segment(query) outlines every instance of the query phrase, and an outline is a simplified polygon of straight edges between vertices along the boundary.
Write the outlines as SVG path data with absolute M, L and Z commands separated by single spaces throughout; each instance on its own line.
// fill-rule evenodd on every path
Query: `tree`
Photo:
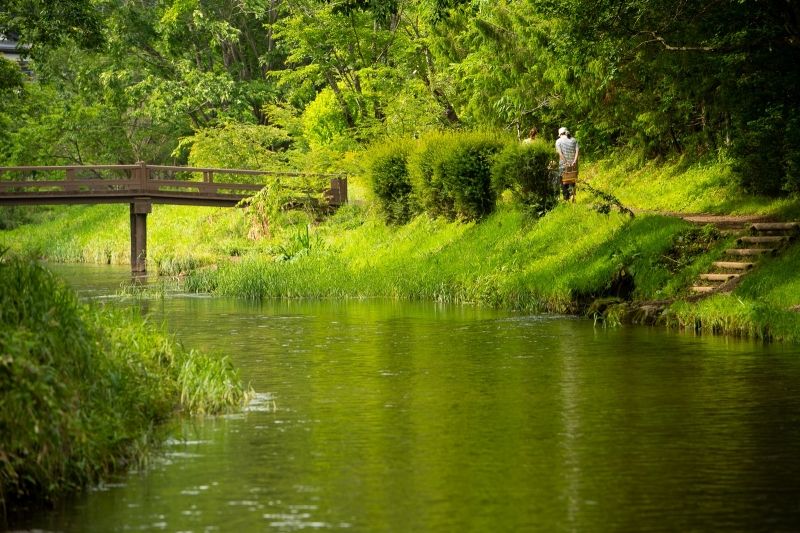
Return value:
M 691 149 L 705 151 L 729 146 L 738 160 L 744 185 L 754 191 L 776 194 L 783 188 L 797 191 L 796 163 L 800 151 L 797 110 L 799 75 L 797 68 L 785 68 L 800 61 L 800 9 L 794 2 L 744 0 L 703 2 L 655 0 L 577 0 L 566 5 L 553 1 L 531 2 L 531 7 L 559 23 L 558 54 L 572 67 L 578 96 L 592 93 L 593 77 L 588 81 L 578 75 L 598 64 L 604 80 L 603 94 L 588 99 L 595 104 L 591 114 L 592 119 L 610 117 L 622 118 L 616 130 L 608 128 L 609 140 L 626 138 L 654 154 Z
M 89 0 L 7 0 L 4 7 L 0 8 L 0 34 L 17 36 L 20 42 L 31 45 L 36 53 L 40 48 L 55 47 L 71 40 L 85 48 L 98 48 L 103 44 L 102 17 L 98 8 Z

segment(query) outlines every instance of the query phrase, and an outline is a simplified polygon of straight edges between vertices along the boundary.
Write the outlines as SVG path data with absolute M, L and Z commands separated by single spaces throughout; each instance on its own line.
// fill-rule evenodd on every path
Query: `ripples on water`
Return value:
M 682 335 L 646 328 L 597 329 L 588 321 L 565 317 L 523 316 L 475 308 L 389 302 L 304 301 L 253 303 L 178 295 L 145 303 L 147 312 L 173 330 L 187 346 L 229 354 L 259 395 L 242 414 L 186 421 L 179 426 L 150 470 L 108 483 L 52 513 L 27 520 L 27 526 L 64 531 L 162 530 L 175 531 L 292 531 L 304 529 L 350 529 L 360 531 L 562 531 L 793 530 L 800 521 L 800 368 L 796 347 Z M 83 269 L 68 274 L 91 296 L 101 296 L 120 280 Z

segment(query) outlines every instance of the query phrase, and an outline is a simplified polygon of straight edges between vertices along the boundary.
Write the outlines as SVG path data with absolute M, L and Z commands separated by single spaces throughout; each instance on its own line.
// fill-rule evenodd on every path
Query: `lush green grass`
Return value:
M 94 205 L 90 206 L 66 206 L 52 210 L 51 216 L 34 225 L 25 225 L 0 233 L 0 244 L 55 262 L 81 262 L 106 264 L 126 264 L 130 262 L 130 242 L 129 209 L 127 205 Z M 178 274 L 215 261 L 224 256 L 237 255 L 254 244 L 247 239 L 247 222 L 241 209 L 156 205 L 148 218 L 148 261 L 157 272 L 168 275 Z
M 743 195 L 724 160 L 680 161 L 641 164 L 635 159 L 617 155 L 614 159 L 584 165 L 581 178 L 640 212 L 634 220 L 614 212 L 604 216 L 591 209 L 595 201 L 587 191 L 579 191 L 577 205 L 562 204 L 541 219 L 530 218 L 523 210 L 502 199 L 498 211 L 479 223 L 452 222 L 421 216 L 400 227 L 386 226 L 374 211 L 369 191 L 356 176 L 350 182 L 352 204 L 319 225 L 304 213 L 288 212 L 272 225 L 271 238 L 249 239 L 250 222 L 243 210 L 166 206 L 156 206 L 148 219 L 150 268 L 166 275 L 189 273 L 185 284 L 189 289 L 252 298 L 338 297 L 343 298 L 382 297 L 462 302 L 536 311 L 573 312 L 586 307 L 593 298 L 618 296 L 640 300 L 677 298 L 688 294 L 688 287 L 730 243 L 730 239 L 711 240 L 709 250 L 702 255 L 687 252 L 683 242 L 692 234 L 687 223 L 654 213 L 665 212 L 768 215 L 781 219 L 800 219 L 800 203 L 795 197 L 777 200 Z M 0 232 L 0 242 L 21 250 L 35 250 L 50 260 L 128 261 L 128 207 L 92 206 L 55 210 L 49 221 Z M 800 279 L 788 259 L 778 258 L 787 267 L 774 271 L 766 265 L 752 273 L 731 297 L 716 297 L 699 305 L 677 306 L 670 319 L 673 324 L 692 324 L 705 318 L 715 324 L 721 307 L 733 310 L 741 300 L 763 311 L 748 314 L 752 326 L 729 320 L 704 328 L 734 334 L 757 334 L 767 325 L 767 337 L 797 339 L 800 328 L 788 307 L 800 304 Z M 774 325 L 773 315 L 780 316 L 781 327 Z
M 723 159 L 708 158 L 700 162 L 689 162 L 688 158 L 669 162 L 650 162 L 643 164 L 634 156 L 625 157 L 620 153 L 611 158 L 588 165 L 582 171 L 581 179 L 586 179 L 595 187 L 615 195 L 626 205 L 643 210 L 684 213 L 728 214 L 747 215 L 766 215 L 781 219 L 800 219 L 800 200 L 795 198 L 774 199 L 744 194 L 739 187 L 728 162 Z
M 668 323 L 674 326 L 712 332 L 794 342 L 800 342 L 800 274 L 797 267 L 800 263 L 800 244 L 795 244 L 778 257 L 762 259 L 754 272 L 746 276 L 739 287 L 731 294 L 718 295 L 694 304 L 680 302 L 673 305 L 668 315 Z
M 213 413 L 243 405 L 249 395 L 226 357 L 206 355 L 184 349 L 162 330 L 153 327 L 132 311 L 102 309 L 80 303 L 75 294 L 62 281 L 36 263 L 5 256 L 0 256 L 0 387 L 2 408 L 0 412 L 0 505 L 10 501 L 53 498 L 64 491 L 82 486 L 107 473 L 143 459 L 154 438 L 154 429 L 178 409 L 187 413 Z
M 651 215 L 632 219 L 619 214 L 601 215 L 583 205 L 562 204 L 547 216 L 536 221 L 517 209 L 503 208 L 480 223 L 447 222 L 422 215 L 403 227 L 387 226 L 376 217 L 366 215 L 359 226 L 345 231 L 338 217 L 315 229 L 317 243 L 305 254 L 284 262 L 267 255 L 251 256 L 240 262 L 224 262 L 215 269 L 199 269 L 187 279 L 188 288 L 253 298 L 278 297 L 385 297 L 474 303 L 520 309 L 562 312 L 576 309 L 576 302 L 621 291 L 643 298 L 661 297 L 680 289 L 669 285 L 670 273 L 660 257 L 671 245 L 671 238 L 685 229 L 687 224 L 677 219 Z M 633 287 L 623 288 L 626 279 L 633 282 Z M 352 216 L 342 212 L 341 218 Z

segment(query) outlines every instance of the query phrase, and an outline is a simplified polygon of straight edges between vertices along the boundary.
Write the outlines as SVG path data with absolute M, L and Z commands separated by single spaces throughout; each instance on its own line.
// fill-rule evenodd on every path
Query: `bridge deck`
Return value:
M 325 190 L 311 188 L 307 192 L 322 193 L 328 205 L 335 207 L 347 202 L 347 178 L 343 175 L 292 173 L 249 170 L 148 165 L 140 163 L 133 165 L 46 166 L 0 167 L 0 205 L 86 204 L 125 203 L 130 204 L 131 266 L 134 275 L 146 272 L 146 247 L 147 219 L 152 203 L 228 207 L 239 206 L 241 201 L 261 190 L 269 179 L 286 178 L 329 178 L 330 187 Z M 243 175 L 249 177 L 249 183 L 231 182 L 231 179 L 242 179 Z

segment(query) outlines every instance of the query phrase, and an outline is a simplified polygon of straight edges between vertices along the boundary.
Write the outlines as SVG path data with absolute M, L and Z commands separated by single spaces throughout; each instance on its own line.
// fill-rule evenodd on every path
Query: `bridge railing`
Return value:
M 123 189 L 130 190 L 139 183 L 133 178 L 139 171 L 141 165 L 92 165 L 90 166 L 34 166 L 0 167 L 0 193 L 39 192 L 79 192 L 83 191 Z
M 153 196 L 170 194 L 188 197 L 236 201 L 253 194 L 267 185 L 269 179 L 282 178 L 302 179 L 311 177 L 329 180 L 329 189 L 321 191 L 330 205 L 341 205 L 347 201 L 347 179 L 345 175 L 333 174 L 266 171 L 258 170 L 151 165 L 142 163 L 129 165 L 37 166 L 0 167 L 0 197 L 23 196 L 35 204 L 37 198 L 57 197 L 61 199 L 84 197 L 109 198 L 134 195 Z

